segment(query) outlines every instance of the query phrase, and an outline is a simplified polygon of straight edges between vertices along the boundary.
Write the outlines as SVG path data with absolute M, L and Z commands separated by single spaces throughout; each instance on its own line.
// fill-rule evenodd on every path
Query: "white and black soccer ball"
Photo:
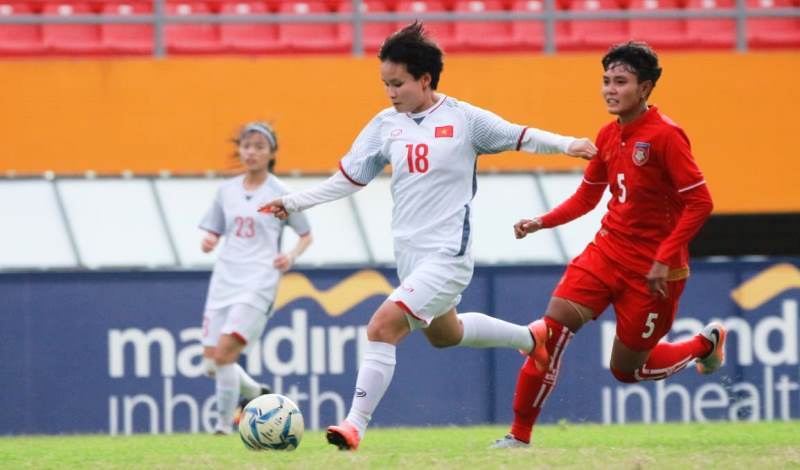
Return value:
M 281 450 L 290 451 L 295 449 L 299 446 L 304 430 L 304 420 L 301 412 L 295 403 L 285 396 L 278 394 L 267 394 L 254 398 L 245 407 L 239 422 L 239 433 L 242 441 L 248 449 L 257 450 Z

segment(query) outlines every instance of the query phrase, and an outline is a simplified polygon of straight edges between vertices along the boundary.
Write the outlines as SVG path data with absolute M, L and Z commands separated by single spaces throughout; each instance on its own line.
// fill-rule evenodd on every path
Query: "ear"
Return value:
M 430 88 L 430 87 L 432 79 L 431 74 L 426 72 L 421 76 L 419 80 L 424 89 L 426 89 Z
M 639 88 L 644 99 L 647 100 L 649 97 L 653 89 L 653 81 L 651 80 L 646 80 L 644 81 L 639 83 Z

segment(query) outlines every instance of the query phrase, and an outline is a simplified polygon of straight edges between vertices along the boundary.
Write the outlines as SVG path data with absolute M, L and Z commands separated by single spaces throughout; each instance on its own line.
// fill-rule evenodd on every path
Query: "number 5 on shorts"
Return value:
M 649 338 L 653 333 L 655 329 L 655 321 L 658 317 L 658 313 L 649 313 L 647 318 L 645 322 L 645 326 L 647 327 L 647 331 L 642 334 L 642 338 Z

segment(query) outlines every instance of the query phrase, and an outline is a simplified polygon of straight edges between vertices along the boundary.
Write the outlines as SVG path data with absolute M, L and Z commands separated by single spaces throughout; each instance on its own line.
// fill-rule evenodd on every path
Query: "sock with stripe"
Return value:
M 631 383 L 649 380 L 660 380 L 670 376 L 685 368 L 688 363 L 695 359 L 703 357 L 709 353 L 714 345 L 708 340 L 699 334 L 688 340 L 674 343 L 662 341 L 658 343 L 652 351 L 644 365 L 632 373 L 628 373 L 612 369 L 612 373 L 620 382 Z
M 545 315 L 544 320 L 548 328 L 548 338 L 546 345 L 550 358 L 547 370 L 541 371 L 536 367 L 532 358 L 528 357 L 519 372 L 513 402 L 514 419 L 512 423 L 511 434 L 518 440 L 528 443 L 535 423 L 547 398 L 555 387 L 563 353 L 574 335 L 570 330 L 559 322 Z

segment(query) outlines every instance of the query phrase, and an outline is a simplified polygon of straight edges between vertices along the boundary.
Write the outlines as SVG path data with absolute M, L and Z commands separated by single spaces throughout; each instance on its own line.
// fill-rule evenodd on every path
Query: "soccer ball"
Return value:
M 283 450 L 290 451 L 296 449 L 301 441 L 304 429 L 304 420 L 301 412 L 295 403 L 285 396 L 278 394 L 267 394 L 255 398 L 246 405 L 242 413 L 239 423 L 239 433 L 242 441 L 247 449 L 258 450 Z

